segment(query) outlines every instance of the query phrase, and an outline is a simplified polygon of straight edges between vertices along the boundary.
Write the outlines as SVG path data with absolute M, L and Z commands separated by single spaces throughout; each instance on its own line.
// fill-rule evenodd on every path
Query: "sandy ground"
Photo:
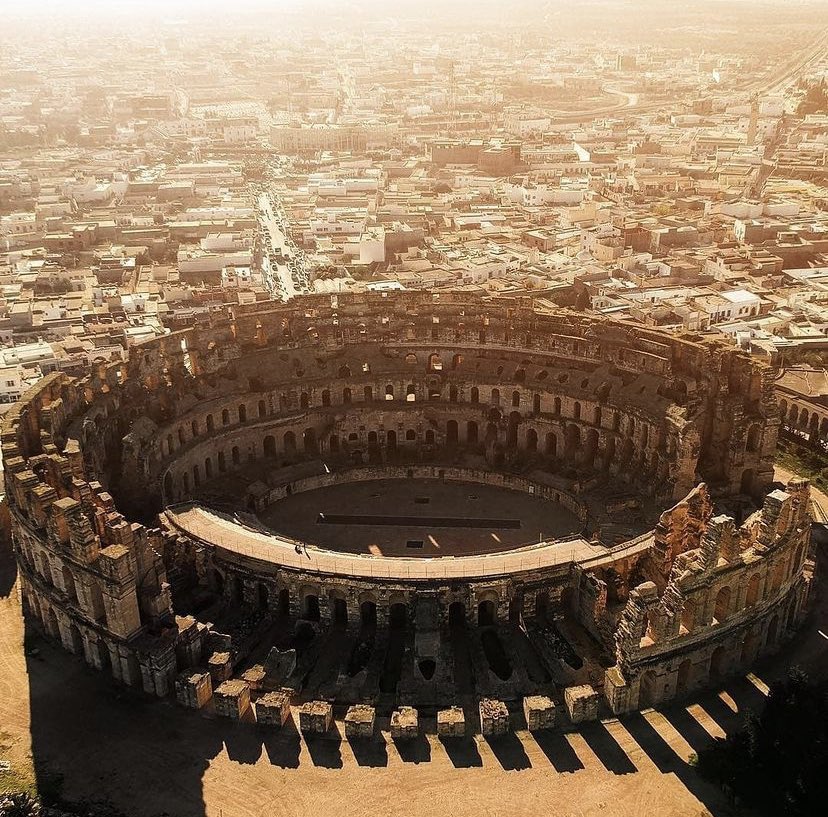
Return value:
M 686 760 L 713 736 L 737 727 L 742 711 L 761 705 L 767 681 L 793 663 L 803 665 L 814 675 L 828 673 L 828 642 L 818 631 L 828 632 L 826 592 L 817 593 L 812 615 L 795 640 L 771 665 L 689 705 L 592 725 L 572 734 L 551 733 L 534 736 L 524 731 L 492 744 L 480 738 L 446 747 L 432 735 L 411 747 L 397 747 L 386 734 L 369 746 L 355 749 L 337 737 L 306 743 L 291 727 L 278 734 L 198 716 L 167 701 L 151 701 L 121 688 L 40 638 L 29 639 L 29 656 L 22 655 L 23 624 L 8 558 L 0 563 L 0 637 L 0 758 L 12 761 L 14 777 L 0 775 L 0 784 L 25 780 L 34 757 L 41 783 L 61 774 L 66 799 L 107 802 L 131 817 L 197 817 L 262 817 L 274 815 L 493 815 L 546 813 L 559 817 L 638 817 L 645 814 L 673 817 L 733 814 L 719 792 L 700 781 Z

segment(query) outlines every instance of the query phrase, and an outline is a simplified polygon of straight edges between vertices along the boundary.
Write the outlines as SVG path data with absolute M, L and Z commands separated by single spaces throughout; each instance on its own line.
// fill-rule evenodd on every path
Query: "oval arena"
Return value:
M 401 292 L 298 297 L 286 305 L 262 303 L 219 313 L 201 325 L 135 346 L 127 363 L 102 364 L 89 376 L 49 375 L 4 417 L 2 438 L 6 485 L 26 612 L 67 649 L 128 685 L 193 706 L 212 706 L 240 718 L 253 700 L 283 689 L 292 701 L 369 704 L 388 711 L 401 704 L 438 709 L 495 699 L 512 706 L 540 695 L 565 706 L 571 720 L 635 710 L 673 700 L 749 667 L 759 656 L 778 649 L 804 615 L 811 573 L 808 483 L 772 484 L 779 420 L 770 370 L 723 342 L 550 308 L 531 301 Z

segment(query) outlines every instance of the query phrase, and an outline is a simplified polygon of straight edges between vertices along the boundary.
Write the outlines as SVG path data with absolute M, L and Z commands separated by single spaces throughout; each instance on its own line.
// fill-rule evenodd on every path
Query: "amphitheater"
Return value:
M 316 296 L 232 308 L 188 329 L 135 346 L 126 363 L 102 364 L 82 378 L 58 372 L 43 379 L 3 420 L 2 453 L 25 611 L 44 631 L 95 668 L 145 692 L 245 720 L 294 703 L 310 713 L 351 705 L 357 711 L 505 712 L 555 707 L 572 722 L 660 705 L 745 670 L 761 655 L 776 651 L 804 616 L 811 577 L 809 487 L 804 479 L 774 486 L 772 466 L 779 423 L 771 370 L 721 341 L 541 306 L 537 301 L 402 292 Z

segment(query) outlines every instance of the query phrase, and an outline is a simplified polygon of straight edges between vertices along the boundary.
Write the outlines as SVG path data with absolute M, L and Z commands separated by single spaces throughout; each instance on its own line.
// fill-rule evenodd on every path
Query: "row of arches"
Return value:
M 477 405 L 485 404 L 495 408 L 511 408 L 536 416 L 544 414 L 590 424 L 632 437 L 638 432 L 638 442 L 643 448 L 649 444 L 650 428 L 648 423 L 616 409 L 607 410 L 605 406 L 593 405 L 588 408 L 578 400 L 565 404 L 562 396 L 549 397 L 540 393 L 515 389 L 508 393 L 501 393 L 500 387 L 470 387 L 467 402 L 457 384 L 449 384 L 448 401 L 452 403 L 468 402 Z M 207 413 L 202 420 L 194 417 L 189 424 L 180 424 L 175 432 L 171 431 L 161 438 L 161 455 L 167 457 L 201 437 L 211 435 L 218 428 L 247 423 L 250 418 L 261 419 L 274 415 L 269 402 L 262 398 L 258 400 L 251 414 L 246 403 L 242 402 L 231 408 L 223 408 L 219 414 Z M 391 401 L 399 400 L 410 404 L 421 400 L 438 401 L 444 398 L 442 383 L 436 377 L 433 382 L 398 384 L 392 382 L 377 386 L 365 385 L 359 395 L 360 402 Z M 297 408 L 301 410 L 338 405 L 349 405 L 358 398 L 352 386 L 345 386 L 335 394 L 328 387 L 320 392 L 318 402 L 309 391 L 300 391 Z M 279 414 L 290 410 L 291 402 L 285 393 L 279 396 Z

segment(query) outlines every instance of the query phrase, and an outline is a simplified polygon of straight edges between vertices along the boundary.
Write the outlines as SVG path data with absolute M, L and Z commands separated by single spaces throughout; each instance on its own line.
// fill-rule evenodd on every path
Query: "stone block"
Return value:
M 248 685 L 240 679 L 230 679 L 222 683 L 214 692 L 215 709 L 218 714 L 235 720 L 242 720 L 250 708 L 250 691 Z
M 257 691 L 261 689 L 266 674 L 264 668 L 260 665 L 254 665 L 242 673 L 241 677 L 248 685 L 252 691 Z
M 210 700 L 213 694 L 211 676 L 207 671 L 192 669 L 188 669 L 178 675 L 175 682 L 175 690 L 178 703 L 188 708 L 199 709 L 205 706 Z
M 461 707 L 451 707 L 437 712 L 437 733 L 439 737 L 464 737 L 466 732 L 465 714 Z
M 208 668 L 212 677 L 214 685 L 219 685 L 232 677 L 232 665 L 230 653 L 226 652 L 213 652 L 208 660 Z
M 345 732 L 346 738 L 369 738 L 373 736 L 375 723 L 375 708 L 369 705 L 359 704 L 350 707 L 345 718 Z
M 409 740 L 417 737 L 419 733 L 419 718 L 417 710 L 411 707 L 406 706 L 402 706 L 392 712 L 390 726 L 391 738 L 397 740 Z
M 556 720 L 556 706 L 547 696 L 526 696 L 523 701 L 523 707 L 527 728 L 532 731 L 547 729 L 554 727 Z
M 504 702 L 492 699 L 482 699 L 479 705 L 479 711 L 481 726 L 481 733 L 485 736 L 499 736 L 508 733 L 510 726 L 509 712 Z
M 302 704 L 299 710 L 299 718 L 301 731 L 306 734 L 326 734 L 329 730 L 333 722 L 332 705 L 324 701 L 313 701 Z
M 280 729 L 290 717 L 291 712 L 290 705 L 290 693 L 286 691 L 276 691 L 265 694 L 255 702 L 255 707 L 257 723 L 261 725 Z
M 582 685 L 566 688 L 564 692 L 564 700 L 567 712 L 572 723 L 576 724 L 597 719 L 598 715 L 599 695 L 591 685 Z

